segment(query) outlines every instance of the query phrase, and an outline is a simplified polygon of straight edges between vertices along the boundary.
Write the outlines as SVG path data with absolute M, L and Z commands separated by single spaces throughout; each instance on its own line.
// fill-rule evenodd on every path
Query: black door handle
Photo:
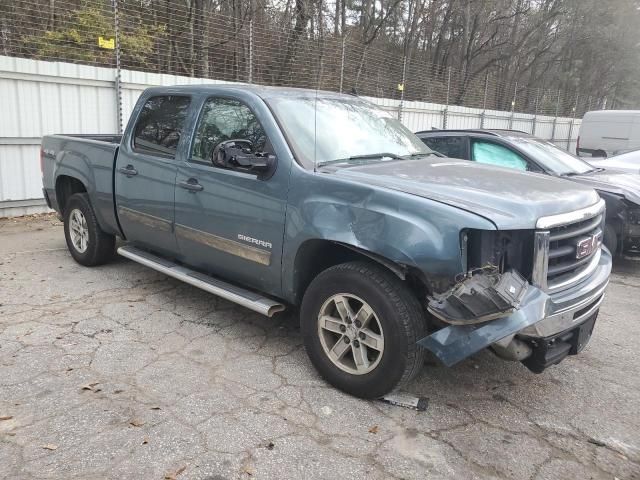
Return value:
M 138 174 L 138 171 L 130 164 L 125 167 L 121 167 L 117 170 L 121 173 L 127 176 L 128 177 L 134 176 Z
M 198 183 L 197 179 L 193 178 L 191 178 L 186 181 L 181 181 L 177 184 L 181 187 L 193 193 L 203 190 L 204 187 Z

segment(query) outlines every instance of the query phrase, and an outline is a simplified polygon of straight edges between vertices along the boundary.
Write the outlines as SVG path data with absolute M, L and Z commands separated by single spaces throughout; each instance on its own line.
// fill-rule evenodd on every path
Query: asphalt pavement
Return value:
M 287 313 L 268 319 L 122 258 L 95 269 L 77 265 L 66 250 L 62 226 L 53 216 L 0 220 L 0 477 L 11 479 L 352 479 L 640 479 L 640 370 L 638 366 L 640 339 L 640 263 L 618 262 L 591 341 L 583 352 L 536 376 L 520 364 L 503 361 L 485 351 L 449 369 L 430 360 L 406 392 L 428 398 L 428 410 L 421 412 L 376 401 L 359 400 L 335 390 L 318 377 L 304 352 L 295 314 Z

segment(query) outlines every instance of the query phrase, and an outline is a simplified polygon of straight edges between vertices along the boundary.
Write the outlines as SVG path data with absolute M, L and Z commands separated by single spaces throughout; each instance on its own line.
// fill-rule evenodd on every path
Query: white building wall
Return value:
M 40 139 L 44 135 L 57 133 L 76 134 L 108 134 L 117 132 L 117 116 L 114 69 L 0 56 L 0 217 L 21 215 L 46 211 L 43 198 L 39 158 Z M 446 109 L 446 128 L 481 128 L 482 110 L 420 102 L 404 102 L 402 108 L 402 122 L 413 131 L 444 127 Z M 121 72 L 123 121 L 125 125 L 141 92 L 147 87 L 162 85 L 226 83 L 212 80 L 125 70 Z M 535 116 L 510 112 L 486 111 L 484 118 L 484 128 L 511 128 L 532 132 Z M 574 151 L 580 120 L 560 118 L 555 121 L 555 133 L 553 137 L 560 146 Z M 536 120 L 536 136 L 552 139 L 554 118 L 538 116 Z M 392 112 L 399 112 L 400 100 L 369 98 L 375 103 Z

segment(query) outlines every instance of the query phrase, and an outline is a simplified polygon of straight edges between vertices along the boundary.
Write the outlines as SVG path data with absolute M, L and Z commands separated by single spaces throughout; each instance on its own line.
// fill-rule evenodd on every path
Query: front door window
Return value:
M 484 141 L 474 141 L 472 151 L 473 160 L 480 163 L 498 166 L 524 171 L 528 171 L 528 164 L 526 160 L 515 152 L 501 145 L 492 142 Z

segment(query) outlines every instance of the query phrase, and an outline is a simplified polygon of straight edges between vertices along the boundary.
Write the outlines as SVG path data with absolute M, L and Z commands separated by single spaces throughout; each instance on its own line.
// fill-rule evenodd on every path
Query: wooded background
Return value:
M 47 60 L 58 60 L 102 66 L 115 66 L 117 51 L 98 46 L 98 38 L 113 39 L 118 25 L 121 68 L 244 82 L 329 89 L 372 96 L 552 115 L 579 116 L 589 109 L 638 108 L 640 104 L 640 0 L 94 0 L 0 0 L 0 54 Z

